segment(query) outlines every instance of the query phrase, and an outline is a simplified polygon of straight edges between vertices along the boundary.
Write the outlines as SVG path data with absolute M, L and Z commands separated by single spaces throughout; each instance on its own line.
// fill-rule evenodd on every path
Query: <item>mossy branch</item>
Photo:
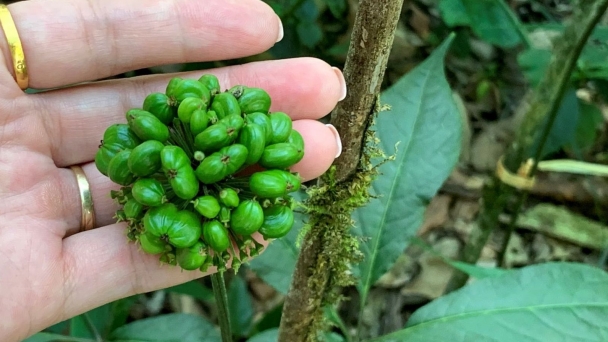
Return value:
M 516 137 L 505 154 L 505 168 L 516 174 L 521 165 L 529 159 L 533 159 L 533 164 L 528 174 L 529 178 L 534 175 L 544 145 L 551 127 L 555 119 L 578 59 L 590 35 L 608 7 L 608 0 L 580 0 L 575 4 L 572 18 L 563 35 L 556 41 L 551 61 L 543 78 L 532 95 L 529 109 L 526 114 Z M 526 194 L 503 183 L 495 177 L 484 187 L 483 200 L 483 207 L 478 219 L 477 225 L 471 235 L 470 239 L 463 252 L 462 261 L 469 263 L 476 263 L 492 231 L 499 223 L 498 217 L 514 196 L 518 207 L 522 206 Z M 464 286 L 469 277 L 465 274 L 457 270 L 445 291 L 449 292 Z M 534 142 L 540 138 L 540 144 L 534 148 Z M 543 128 L 545 121 L 547 125 Z
M 358 242 L 350 233 L 353 224 L 351 216 L 353 210 L 366 204 L 370 197 L 368 192 L 375 170 L 363 152 L 374 153 L 366 149 L 365 142 L 373 138 L 367 129 L 376 112 L 376 105 L 404 0 L 360 0 L 344 71 L 348 92 L 346 98 L 333 110 L 331 122 L 341 134 L 343 153 L 334 163 L 331 170 L 322 177 L 319 185 L 311 190 L 306 204 L 309 217 L 309 229 L 303 240 L 300 254 L 284 306 L 279 335 L 279 342 L 308 342 L 317 341 L 319 334 L 325 327 L 323 316 L 323 306 L 334 304 L 341 298 L 335 288 L 351 284 L 353 280 L 349 273 L 350 264 L 357 261 L 359 255 Z

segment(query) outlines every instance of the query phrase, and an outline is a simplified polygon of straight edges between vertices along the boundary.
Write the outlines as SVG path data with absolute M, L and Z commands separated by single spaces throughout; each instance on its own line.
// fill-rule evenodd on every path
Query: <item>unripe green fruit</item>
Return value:
M 260 88 L 250 87 L 244 87 L 241 94 L 237 97 L 238 101 L 240 107 L 242 112 L 246 114 L 257 112 L 268 113 L 271 106 L 271 99 L 268 93 L 264 90 Z
M 142 177 L 150 176 L 161 169 L 161 164 L 160 153 L 164 146 L 164 144 L 155 140 L 148 140 L 133 149 L 128 160 L 128 167 L 135 176 Z
M 210 219 L 215 218 L 219 214 L 220 210 L 220 205 L 218 201 L 214 196 L 209 195 L 205 195 L 196 199 L 193 203 L 195 209 L 203 216 Z
M 274 144 L 284 142 L 286 141 L 291 133 L 292 129 L 292 121 L 290 117 L 286 113 L 282 112 L 275 112 L 269 114 L 270 121 L 272 128 L 272 138 L 266 144 Z
M 231 229 L 237 234 L 244 235 L 251 235 L 260 229 L 264 221 L 264 214 L 263 209 L 257 201 L 253 200 L 244 200 L 239 204 L 237 208 L 233 210 L 231 214 L 230 225 Z
M 272 139 L 273 135 L 273 130 L 272 125 L 270 121 L 270 117 L 266 114 L 258 112 L 253 113 L 245 115 L 245 121 L 248 123 L 254 123 L 262 127 L 264 131 L 265 139 L 265 144 L 269 144 Z
M 120 151 L 128 149 L 132 149 L 139 145 L 141 141 L 133 131 L 132 131 L 127 124 L 115 124 L 108 127 L 104 133 L 101 145 L 96 153 L 95 160 L 96 167 L 103 175 L 108 176 L 107 171 L 110 161 Z
M 132 195 L 135 200 L 143 205 L 153 207 L 159 206 L 167 202 L 167 200 L 164 189 L 162 185 L 158 180 L 151 178 L 139 178 L 133 185 Z
M 221 90 L 218 78 L 214 75 L 210 74 L 206 74 L 201 76 L 198 80 L 198 81 L 204 85 L 209 89 L 212 96 L 218 94 Z
M 237 100 L 232 94 L 228 92 L 223 92 L 225 93 L 220 93 L 215 96 L 211 104 L 211 108 L 216 114 L 219 119 L 221 119 L 230 115 L 234 115 L 241 116 L 241 109 Z
M 167 94 L 167 95 L 171 100 L 174 103 L 178 106 L 187 98 L 193 97 L 194 98 L 198 98 L 203 100 L 205 104 L 204 107 L 206 109 L 208 105 L 211 98 L 211 94 L 209 89 L 201 83 L 196 80 L 188 79 L 184 79 L 179 82 L 175 84 Z
M 166 94 L 160 93 L 153 93 L 148 95 L 145 99 L 143 103 L 143 110 L 147 111 L 151 113 L 157 117 L 160 121 L 166 125 L 170 125 L 174 117 L 173 109 L 170 104 L 170 101 Z
M 279 238 L 285 236 L 289 232 L 293 225 L 295 220 L 292 209 L 283 205 L 274 205 L 264 209 L 264 221 L 259 231 L 265 238 Z
M 269 169 L 285 169 L 291 167 L 301 160 L 302 154 L 299 153 L 296 147 L 288 143 L 279 143 L 267 146 L 266 146 L 258 163 L 263 167 Z
M 160 154 L 163 170 L 172 188 L 177 196 L 182 199 L 189 200 L 193 198 L 197 195 L 200 186 L 195 173 L 191 165 L 190 160 L 184 150 L 178 146 L 165 146 Z
M 142 115 L 137 117 L 129 123 L 130 127 L 140 139 L 144 141 L 151 140 L 155 140 L 163 143 L 167 141 L 169 137 L 169 132 L 168 127 L 159 120 L 159 119 L 152 115 Z
M 207 128 L 196 136 L 194 142 L 195 147 L 201 151 L 205 153 L 216 151 L 232 142 L 236 136 L 237 135 L 229 135 L 229 128 L 224 124 L 219 122 Z
M 208 256 L 205 246 L 202 242 L 198 241 L 192 246 L 187 248 L 183 248 L 177 249 L 176 258 L 178 264 L 185 270 L 195 270 L 201 267 L 206 260 Z
M 143 215 L 143 210 L 144 206 L 139 202 L 136 199 L 132 198 L 127 201 L 124 205 L 123 210 L 127 219 L 140 219 Z
M 203 237 L 208 246 L 209 246 L 216 252 L 220 253 L 226 251 L 229 247 L 231 243 L 230 242 L 229 234 L 223 224 L 216 220 L 212 220 L 204 223 L 203 226 Z
M 230 188 L 225 188 L 220 191 L 219 196 L 220 200 L 224 205 L 228 207 L 233 208 L 237 207 L 239 204 L 239 198 L 238 194 L 234 189 Z
M 177 112 L 178 113 L 178 117 L 183 123 L 188 124 L 190 123 L 193 113 L 198 110 L 204 109 L 206 108 L 206 104 L 204 100 L 200 98 L 194 97 L 188 97 L 182 101 L 179 105 Z
M 241 131 L 238 139 L 238 143 L 243 145 L 247 148 L 248 152 L 247 158 L 244 165 L 252 165 L 258 162 L 264 152 L 266 144 L 266 140 L 264 128 L 256 123 L 248 123 Z
M 107 170 L 108 176 L 114 183 L 125 186 L 132 184 L 135 179 L 134 174 L 130 170 L 128 166 L 128 161 L 132 150 L 124 150 L 117 153 L 110 161 Z
M 202 132 L 208 127 L 209 123 L 209 116 L 206 111 L 202 110 L 197 110 L 192 113 L 192 115 L 190 123 L 190 129 L 193 135 L 195 136 L 200 133 Z
M 254 194 L 262 198 L 275 198 L 285 196 L 287 193 L 287 182 L 285 178 L 284 171 L 278 170 L 269 170 L 265 171 L 257 172 L 251 176 L 249 181 L 250 189 Z
M 139 242 L 141 247 L 143 251 L 149 254 L 158 254 L 163 253 L 166 249 L 166 243 L 161 240 L 157 237 L 147 233 L 139 235 Z

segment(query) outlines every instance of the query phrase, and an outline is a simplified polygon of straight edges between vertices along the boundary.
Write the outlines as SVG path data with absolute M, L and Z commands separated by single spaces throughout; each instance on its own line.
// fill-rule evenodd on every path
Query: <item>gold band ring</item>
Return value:
M 95 227 L 95 218 L 93 202 L 89 183 L 83 170 L 80 166 L 72 166 L 71 168 L 74 173 L 76 177 L 80 194 L 81 202 L 81 231 L 84 231 L 92 229 Z
M 28 88 L 29 78 L 23 49 L 21 41 L 19 37 L 18 32 L 12 17 L 6 5 L 1 4 L 0 7 L 0 23 L 6 37 L 7 42 L 9 46 L 12 58 L 16 82 L 23 91 Z

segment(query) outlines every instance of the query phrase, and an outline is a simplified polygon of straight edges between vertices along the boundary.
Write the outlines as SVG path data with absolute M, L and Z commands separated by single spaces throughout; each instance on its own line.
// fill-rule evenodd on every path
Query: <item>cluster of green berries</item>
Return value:
M 285 112 L 270 112 L 271 98 L 264 89 L 239 85 L 221 92 L 219 80 L 214 75 L 204 75 L 199 79 L 172 78 L 164 93 L 152 93 L 145 98 L 142 108 L 133 108 L 126 112 L 126 123 L 114 124 L 106 129 L 94 161 L 99 171 L 121 186 L 120 190 L 112 191 L 111 196 L 121 207 L 116 213 L 116 220 L 127 222 L 127 235 L 131 241 L 136 241 L 144 252 L 157 255 L 162 262 L 179 266 L 183 269 L 205 271 L 212 265 L 224 271 L 226 260 L 233 259 L 233 268 L 237 269 L 244 259 L 259 254 L 263 246 L 250 236 L 258 231 L 264 239 L 281 238 L 289 232 L 294 222 L 293 210 L 295 203 L 289 194 L 301 188 L 301 177 L 288 170 L 304 157 L 304 142 L 301 135 L 293 128 L 291 119 Z

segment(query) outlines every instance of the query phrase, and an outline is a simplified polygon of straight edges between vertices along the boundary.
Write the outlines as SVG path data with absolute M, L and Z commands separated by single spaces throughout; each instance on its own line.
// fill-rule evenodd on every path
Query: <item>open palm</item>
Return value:
M 55 323 L 117 299 L 175 285 L 205 275 L 198 271 L 186 272 L 176 267 L 160 266 L 157 257 L 139 252 L 137 245 L 127 243 L 124 224 L 112 223 L 116 208 L 108 193 L 119 187 L 97 171 L 93 160 L 105 128 L 113 123 L 124 122 L 124 113 L 131 108 L 140 107 L 147 94 L 164 90 L 168 80 L 175 75 L 157 75 L 117 80 L 89 82 L 132 70 L 164 64 L 237 58 L 258 53 L 270 48 L 283 35 L 280 20 L 266 4 L 259 0 L 59 0 L 55 1 L 31 0 L 9 5 L 23 44 L 30 77 L 30 87 L 40 89 L 63 88 L 36 94 L 24 94 L 14 81 L 12 63 L 6 40 L 0 39 L 3 60 L 0 67 L 0 336 L 2 341 L 18 341 Z M 185 74 L 180 77 L 198 78 L 203 73 L 215 74 L 225 89 L 238 83 L 267 89 L 273 100 L 272 110 L 286 111 L 294 120 L 294 127 L 306 140 L 305 158 L 293 168 L 307 180 L 318 177 L 328 168 L 340 150 L 335 131 L 315 120 L 327 114 L 345 94 L 344 81 L 339 71 L 316 59 L 302 58 L 290 60 L 261 62 Z M 81 205 L 76 179 L 70 167 L 81 164 L 91 186 L 97 223 L 95 229 L 80 233 Z

